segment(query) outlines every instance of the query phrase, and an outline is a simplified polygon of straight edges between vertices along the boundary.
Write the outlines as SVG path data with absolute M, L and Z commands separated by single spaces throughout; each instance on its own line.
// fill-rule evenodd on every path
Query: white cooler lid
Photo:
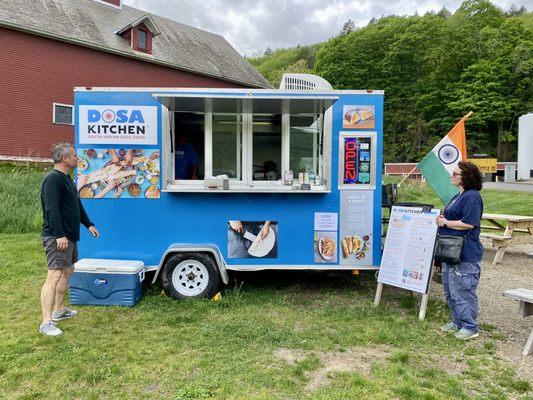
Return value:
M 144 269 L 144 264 L 142 261 L 134 260 L 122 260 L 100 259 L 88 259 L 82 259 L 75 263 L 75 270 L 82 272 L 93 272 L 126 273 L 138 273 Z

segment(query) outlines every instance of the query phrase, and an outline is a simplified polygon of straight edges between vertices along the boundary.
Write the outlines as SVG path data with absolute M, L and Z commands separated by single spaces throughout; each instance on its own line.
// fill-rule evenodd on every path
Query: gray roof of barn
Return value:
M 0 9 L 0 26 L 6 27 L 60 40 L 178 69 L 254 87 L 268 88 L 273 86 L 243 58 L 222 36 L 202 30 L 125 5 L 121 9 L 90 0 L 3 0 Z M 114 32 L 146 15 L 150 15 L 162 32 L 153 39 L 152 56 L 147 55 L 134 51 L 126 40 Z

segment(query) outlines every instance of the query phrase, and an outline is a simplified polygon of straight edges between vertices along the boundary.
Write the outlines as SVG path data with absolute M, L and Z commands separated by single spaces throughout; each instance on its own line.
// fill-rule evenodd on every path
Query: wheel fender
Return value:
M 178 253 L 208 253 L 212 255 L 222 280 L 226 285 L 229 281 L 229 279 L 224 259 L 218 247 L 213 244 L 183 244 L 177 243 L 169 246 L 168 248 L 162 256 L 153 278 L 152 284 L 156 282 L 158 278 L 162 268 L 169 256 Z

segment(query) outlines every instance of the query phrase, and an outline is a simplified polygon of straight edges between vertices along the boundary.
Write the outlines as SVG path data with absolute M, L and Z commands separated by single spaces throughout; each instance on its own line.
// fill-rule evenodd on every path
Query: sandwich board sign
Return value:
M 422 304 L 419 317 L 423 319 L 425 315 L 425 307 L 427 303 L 427 295 L 431 273 L 437 229 L 436 218 L 440 213 L 440 209 L 432 209 L 421 207 L 415 207 L 393 206 L 391 211 L 385 244 L 378 277 L 378 288 L 376 294 L 375 305 L 379 305 L 383 283 L 423 294 Z

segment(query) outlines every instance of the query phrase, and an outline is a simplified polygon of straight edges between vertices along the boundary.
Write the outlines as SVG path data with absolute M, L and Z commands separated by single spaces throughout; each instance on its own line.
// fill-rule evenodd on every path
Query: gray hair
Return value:
M 70 154 L 70 150 L 73 146 L 69 143 L 59 143 L 52 148 L 52 158 L 54 163 L 56 164 L 62 162 L 63 158 L 64 157 L 69 155 Z

